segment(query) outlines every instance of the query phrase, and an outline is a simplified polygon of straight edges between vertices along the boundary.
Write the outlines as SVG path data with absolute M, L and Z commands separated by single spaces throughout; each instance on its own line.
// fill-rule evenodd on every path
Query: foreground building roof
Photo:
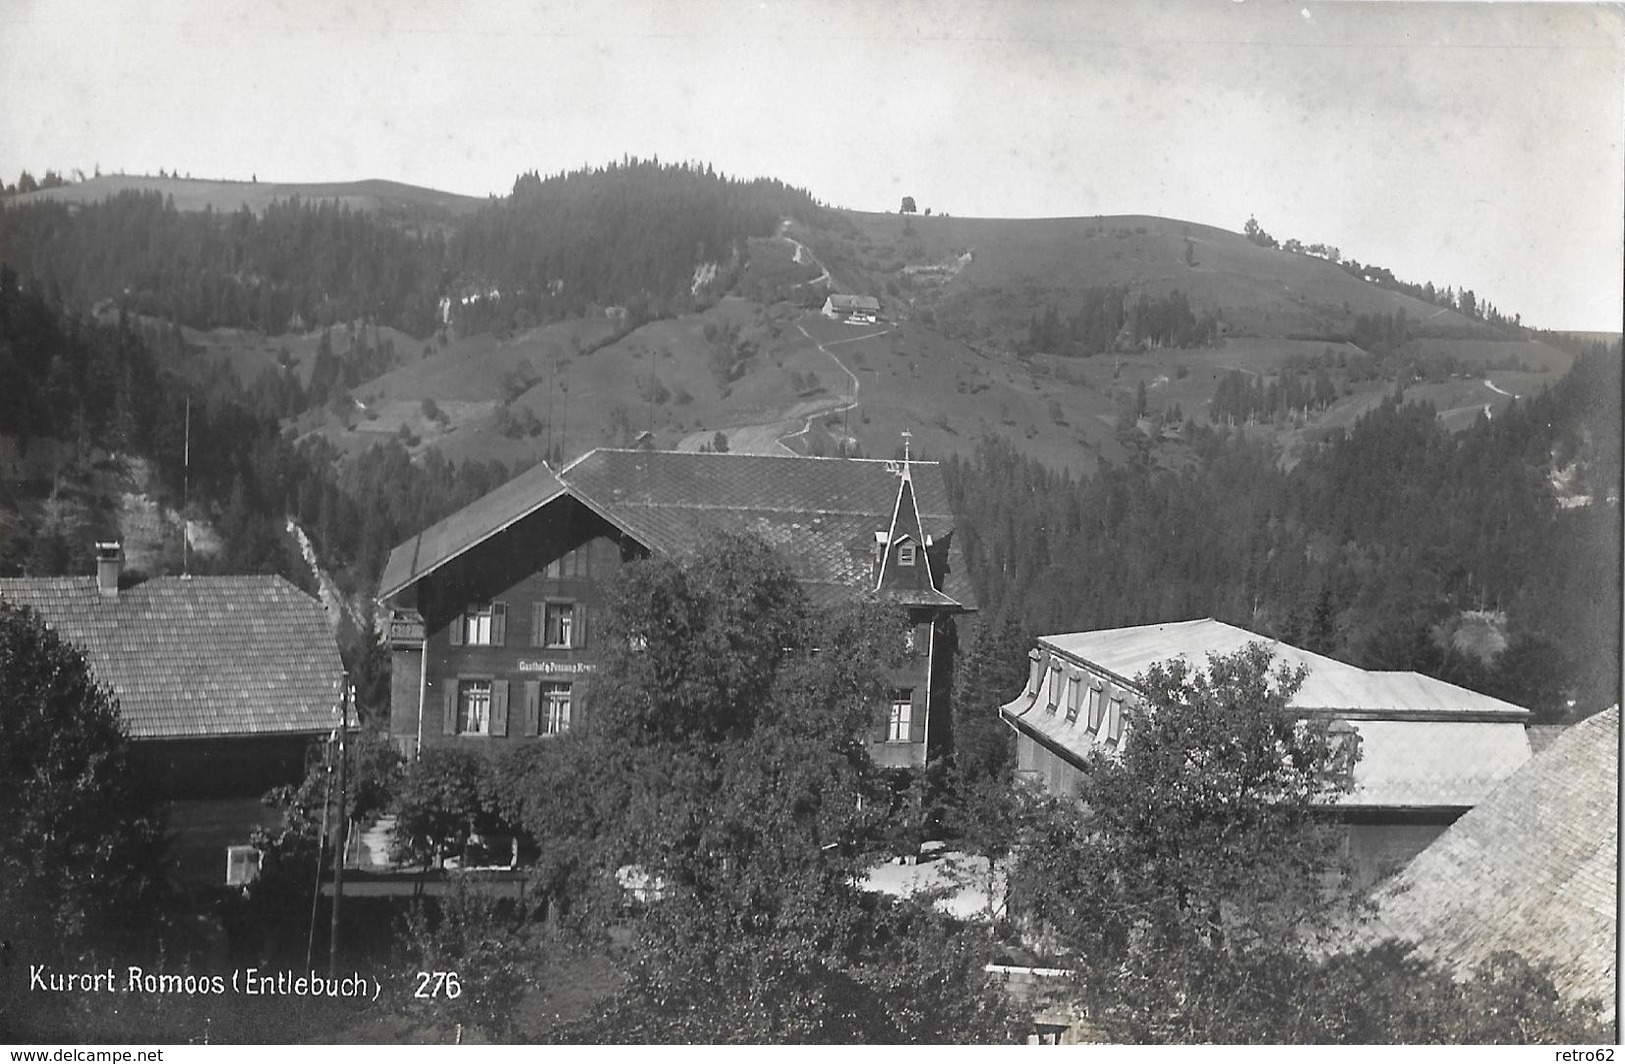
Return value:
M 1411 861 L 1400 874 L 1375 895 L 1376 914 L 1364 932 L 1372 938 L 1393 938 L 1415 944 L 1420 952 L 1467 970 L 1501 950 L 1514 950 L 1532 962 L 1548 964 L 1559 991 L 1573 998 L 1591 998 L 1603 1005 L 1607 1019 L 1614 1016 L 1617 986 L 1619 779 L 1619 706 L 1570 727 Z
M 573 497 L 650 551 L 665 554 L 689 553 L 716 532 L 752 533 L 773 547 L 815 601 L 824 602 L 873 590 L 875 534 L 892 528 L 902 482 L 903 462 L 598 448 L 554 474 L 540 465 L 395 548 L 379 587 L 379 600 L 388 599 L 430 572 L 518 520 L 565 495 Z M 919 605 L 974 609 L 974 600 L 962 556 L 953 541 L 953 518 L 939 465 L 912 461 L 907 466 L 930 572 L 937 585 L 914 593 Z
M 97 682 L 112 689 L 119 701 L 121 715 L 132 740 L 158 740 L 320 734 L 336 726 L 334 708 L 344 669 L 321 604 L 278 576 L 158 577 L 111 594 L 99 589 L 96 577 L 0 579 L 0 599 L 34 609 L 54 632 L 82 650 Z
M 1359 734 L 1362 754 L 1354 769 L 1354 790 L 1339 801 L 1341 807 L 1393 810 L 1465 809 L 1477 804 L 1531 757 L 1525 728 L 1527 709 L 1411 672 L 1371 672 L 1211 619 L 1198 620 L 1039 637 L 1028 686 L 1000 712 L 1018 730 L 1080 769 L 1095 752 L 1110 752 L 1127 740 L 1116 714 L 1091 716 L 1068 703 L 1063 713 L 1045 696 L 1046 678 L 1057 668 L 1066 684 L 1089 685 L 1091 674 L 1104 679 L 1106 698 L 1134 700 L 1140 695 L 1137 678 L 1154 664 L 1180 658 L 1201 669 L 1211 654 L 1230 654 L 1256 642 L 1267 644 L 1278 664 L 1309 670 L 1290 706 L 1305 716 L 1330 717 Z M 1070 685 L 1062 702 L 1079 696 Z

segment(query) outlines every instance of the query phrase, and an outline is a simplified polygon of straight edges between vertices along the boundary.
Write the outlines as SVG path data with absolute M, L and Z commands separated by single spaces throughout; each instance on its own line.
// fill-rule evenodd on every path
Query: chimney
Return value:
M 105 542 L 98 541 L 95 545 L 97 558 L 97 588 L 103 598 L 116 598 L 118 594 L 118 586 L 122 565 L 121 543 L 117 541 Z

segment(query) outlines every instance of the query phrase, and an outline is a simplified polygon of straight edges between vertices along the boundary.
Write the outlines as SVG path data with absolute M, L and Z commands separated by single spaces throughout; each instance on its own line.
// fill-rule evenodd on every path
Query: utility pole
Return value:
M 181 516 L 182 530 L 183 576 L 189 575 L 188 550 L 189 546 L 187 509 L 189 505 L 189 464 L 190 442 L 190 395 L 186 399 L 184 426 L 183 472 L 183 504 Z
M 335 813 L 333 899 L 331 914 L 329 975 L 336 978 L 340 933 L 340 909 L 343 890 L 343 879 L 347 830 L 346 780 L 348 709 L 354 689 L 345 673 L 340 698 L 341 725 L 338 734 L 337 803 Z

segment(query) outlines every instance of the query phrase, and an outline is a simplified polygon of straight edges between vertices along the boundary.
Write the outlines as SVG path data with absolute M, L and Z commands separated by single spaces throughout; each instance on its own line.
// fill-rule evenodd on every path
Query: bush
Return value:
M 481 754 L 470 750 L 430 747 L 422 751 L 418 760 L 409 767 L 400 783 L 394 805 L 396 823 L 391 844 L 391 859 L 402 864 L 427 866 L 444 860 L 448 856 L 467 856 L 473 837 L 497 835 L 504 828 L 487 795 L 487 759 Z
M 408 911 L 400 931 L 409 961 L 400 980 L 414 992 L 409 1004 L 440 1028 L 456 1024 L 475 1027 L 495 1039 L 512 1034 L 515 1012 L 527 988 L 536 981 L 538 956 L 532 940 L 525 901 L 495 897 L 495 885 L 479 882 L 462 873 L 449 878 L 447 892 L 430 905 L 420 900 Z M 417 992 L 423 981 L 421 972 L 430 976 L 421 996 Z

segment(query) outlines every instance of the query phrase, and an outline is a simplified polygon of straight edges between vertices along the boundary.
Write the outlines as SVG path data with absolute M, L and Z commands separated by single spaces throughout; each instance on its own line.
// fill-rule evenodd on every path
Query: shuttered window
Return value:
M 504 736 L 508 734 L 509 681 L 484 678 L 460 678 L 446 683 L 444 695 L 443 733 L 449 735 L 485 735 Z
M 544 636 L 544 646 L 550 648 L 571 648 L 578 645 L 575 618 L 576 609 L 573 603 L 549 602 L 544 604 L 543 628 Z
M 492 680 L 460 680 L 458 684 L 455 725 L 455 733 L 482 735 L 490 732 L 492 700 Z
M 505 642 L 506 614 L 506 603 L 493 602 L 474 605 L 467 608 L 461 616 L 452 623 L 450 630 L 450 641 L 453 646 L 465 645 L 474 646 L 502 646 Z

